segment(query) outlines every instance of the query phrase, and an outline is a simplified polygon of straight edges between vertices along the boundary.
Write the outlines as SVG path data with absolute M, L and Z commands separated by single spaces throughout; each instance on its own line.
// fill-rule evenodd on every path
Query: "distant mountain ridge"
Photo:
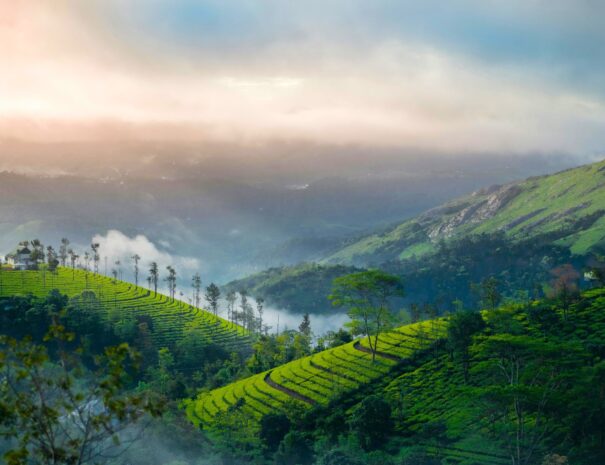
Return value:
M 388 261 L 419 257 L 434 250 L 439 241 L 473 234 L 503 232 L 511 239 L 526 239 L 547 234 L 554 243 L 567 247 L 575 254 L 583 254 L 605 245 L 605 160 L 556 173 L 483 189 L 430 210 L 414 218 L 401 223 L 380 234 L 372 234 L 344 247 L 320 260 L 324 263 L 364 266 Z
M 514 293 L 521 289 L 537 297 L 548 288 L 552 269 L 571 262 L 579 271 L 597 255 L 605 255 L 605 161 L 596 163 L 556 173 L 483 189 L 427 211 L 413 218 L 350 242 L 312 263 L 283 267 L 274 267 L 228 284 L 225 288 L 233 290 L 246 289 L 253 295 L 263 297 L 272 305 L 298 313 L 328 313 L 333 311 L 327 298 L 333 278 L 364 268 L 379 267 L 402 278 L 406 287 L 406 303 L 437 304 L 441 310 L 450 309 L 455 299 L 469 306 L 478 305 L 471 285 L 489 276 L 497 277 L 505 296 L 514 298 Z

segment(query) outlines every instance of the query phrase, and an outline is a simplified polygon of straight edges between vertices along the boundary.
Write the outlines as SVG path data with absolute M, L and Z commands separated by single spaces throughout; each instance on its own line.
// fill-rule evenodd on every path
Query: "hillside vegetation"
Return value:
M 444 310 L 453 310 L 453 300 L 459 300 L 467 306 L 476 306 L 480 299 L 471 286 L 491 276 L 498 279 L 501 293 L 507 298 L 516 299 L 522 294 L 539 298 L 547 291 L 552 271 L 559 266 L 570 263 L 578 269 L 584 268 L 605 252 L 605 161 L 557 173 L 483 190 L 436 208 L 381 233 L 370 235 L 347 246 L 314 264 L 305 264 L 268 270 L 228 284 L 230 289 L 250 289 L 273 305 L 302 313 L 318 313 L 332 311 L 325 297 L 333 279 L 360 267 L 379 267 L 401 277 L 406 285 L 406 304 L 432 305 Z
M 402 223 L 383 233 L 371 235 L 349 245 L 325 258 L 324 262 L 361 266 L 422 256 L 435 250 L 439 241 L 472 234 L 503 232 L 514 241 L 540 236 L 548 237 L 549 242 L 565 246 L 574 254 L 583 254 L 605 245 L 605 161 L 550 175 L 530 178 L 526 180 L 481 190 L 443 205 Z
M 53 288 L 70 298 L 79 298 L 85 309 L 100 314 L 102 321 L 112 324 L 125 320 L 133 320 L 139 324 L 145 322 L 156 349 L 173 345 L 189 331 L 193 331 L 198 338 L 202 338 L 208 343 L 214 343 L 232 351 L 247 350 L 251 341 L 241 327 L 228 322 L 202 309 L 196 308 L 182 302 L 129 283 L 79 269 L 58 268 L 56 272 L 44 271 L 0 271 L 0 297 L 10 297 L 32 295 L 44 298 Z
M 274 463 L 360 464 L 365 463 L 400 464 L 516 465 L 525 464 L 595 464 L 605 459 L 605 432 L 603 394 L 605 387 L 605 289 L 595 289 L 573 297 L 511 305 L 479 313 L 461 312 L 444 319 L 415 323 L 383 334 L 384 340 L 376 363 L 372 364 L 361 340 L 321 352 L 215 390 L 202 393 L 187 405 L 189 419 L 204 428 L 215 439 L 228 437 L 233 450 L 253 461 L 253 450 L 275 453 Z M 267 433 L 279 430 L 280 447 L 273 445 Z
M 442 320 L 404 326 L 381 335 L 378 347 L 377 360 L 373 363 L 367 339 L 362 339 L 299 359 L 273 369 L 208 392 L 201 393 L 187 408 L 189 418 L 196 424 L 211 425 L 220 414 L 240 405 L 242 411 L 250 417 L 259 420 L 266 414 L 287 411 L 291 403 L 296 402 L 305 407 L 328 404 L 342 395 L 383 376 L 399 363 L 408 358 L 417 351 L 427 348 L 434 341 L 445 334 Z

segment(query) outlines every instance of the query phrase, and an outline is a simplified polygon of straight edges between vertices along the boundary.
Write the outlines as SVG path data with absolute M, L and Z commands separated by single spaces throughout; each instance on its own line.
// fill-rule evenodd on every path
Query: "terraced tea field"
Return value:
M 133 316 L 145 316 L 150 317 L 153 325 L 152 337 L 156 347 L 169 346 L 181 336 L 186 328 L 192 326 L 205 338 L 230 350 L 243 349 L 249 345 L 250 340 L 241 327 L 233 324 L 202 309 L 196 308 L 177 300 L 173 301 L 168 297 L 133 284 L 77 269 L 59 268 L 56 273 L 40 271 L 1 271 L 0 276 L 0 297 L 32 294 L 36 296 L 44 296 L 54 288 L 71 298 L 87 290 L 94 292 L 97 298 L 94 304 L 103 317 L 107 318 L 110 313 L 114 314 L 128 313 Z
M 223 412 L 236 405 L 240 405 L 244 412 L 258 419 L 268 413 L 273 413 L 285 410 L 290 402 L 298 402 L 308 407 L 315 405 L 325 405 L 342 394 L 357 389 L 362 385 L 382 377 L 401 361 L 411 356 L 414 352 L 428 348 L 435 340 L 445 335 L 445 322 L 440 320 L 432 322 L 423 322 L 401 327 L 382 334 L 380 338 L 376 360 L 372 363 L 372 357 L 366 339 L 358 340 L 332 349 L 326 350 L 208 392 L 202 393 L 187 405 L 187 415 L 196 425 L 210 424 L 219 412 Z

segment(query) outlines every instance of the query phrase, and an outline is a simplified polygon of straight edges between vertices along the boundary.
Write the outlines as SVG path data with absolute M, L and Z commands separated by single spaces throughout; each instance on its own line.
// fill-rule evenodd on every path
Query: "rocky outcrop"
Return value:
M 517 184 L 511 184 L 488 190 L 485 194 L 476 193 L 483 198 L 472 204 L 466 207 L 454 215 L 431 228 L 428 233 L 429 237 L 433 240 L 452 236 L 458 227 L 468 224 L 475 224 L 480 223 L 494 216 L 512 200 L 522 192 L 522 188 Z

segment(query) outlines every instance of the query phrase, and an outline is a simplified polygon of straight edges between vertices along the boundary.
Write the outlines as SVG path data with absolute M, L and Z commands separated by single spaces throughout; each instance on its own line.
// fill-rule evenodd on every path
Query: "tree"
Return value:
M 240 298 L 240 307 L 241 311 L 238 315 L 237 311 L 235 314 L 236 318 L 236 325 L 239 320 L 239 317 L 241 317 L 242 325 L 246 330 L 250 331 L 250 327 L 251 323 L 250 319 L 250 315 L 252 312 L 252 306 L 249 304 L 247 291 L 244 289 L 239 290 Z
M 202 283 L 201 276 L 197 273 L 193 276 L 192 281 L 192 286 L 194 290 L 194 299 L 195 307 L 198 308 L 200 307 L 201 299 L 201 291 Z
M 176 271 L 172 266 L 168 265 L 166 268 L 168 272 L 168 277 L 164 279 L 166 281 L 168 285 L 169 293 L 171 300 L 174 301 L 175 297 L 176 290 L 177 284 L 177 278 Z
M 303 319 L 300 324 L 298 329 L 300 333 L 308 337 L 312 336 L 311 335 L 311 324 L 310 317 L 308 313 L 303 314 Z
M 208 303 L 209 307 L 216 318 L 218 314 L 219 302 L 221 293 L 219 287 L 213 283 L 206 287 L 205 298 Z
M 263 416 L 260 423 L 260 430 L 259 434 L 260 438 L 268 452 L 273 453 L 276 451 L 280 443 L 285 436 L 285 435 L 289 433 L 291 427 L 291 423 L 288 417 L 282 413 L 270 413 Z
M 154 288 L 154 295 L 157 295 L 157 289 L 159 277 L 159 272 L 158 265 L 156 262 L 152 262 L 150 266 L 149 272 L 149 276 L 150 280 L 153 284 Z
M 313 453 L 311 448 L 307 439 L 303 434 L 296 431 L 292 431 L 287 434 L 281 442 L 275 455 L 275 463 L 279 463 L 281 465 L 311 465 L 313 461 Z
M 69 249 L 68 254 L 69 252 L 71 266 L 72 268 L 72 279 L 76 278 L 75 277 L 75 269 L 76 263 L 79 258 L 79 255 L 75 253 L 73 249 Z
M 551 291 L 549 297 L 558 299 L 560 301 L 563 311 L 564 319 L 567 320 L 570 305 L 579 294 L 579 287 L 578 283 L 580 276 L 576 269 L 570 264 L 564 264 L 550 271 L 553 278 L 551 281 Z
M 263 332 L 263 324 L 264 304 L 264 300 L 262 297 L 258 297 L 254 300 L 256 300 L 256 304 L 258 316 L 258 330 L 261 335 Z
M 61 241 L 61 245 L 59 249 L 59 255 L 61 266 L 64 267 L 66 266 L 66 262 L 69 254 L 69 251 L 68 253 L 70 241 L 66 238 L 62 238 Z
M 44 247 L 39 239 L 35 239 L 30 242 L 32 249 L 30 259 L 33 263 L 33 266 L 37 269 L 39 263 L 44 261 L 45 256 L 44 253 Z
M 115 265 L 119 275 L 120 280 L 122 280 L 122 273 L 121 262 L 119 259 L 115 261 Z
M 355 409 L 352 414 L 350 421 L 350 425 L 352 430 L 357 436 L 362 447 L 366 450 L 373 450 L 379 447 L 393 430 L 393 423 L 391 415 L 391 409 L 390 404 L 377 395 L 371 395 L 366 397 Z
M 138 263 L 141 258 L 139 255 L 135 253 L 131 258 L 133 260 L 134 264 L 134 270 L 135 286 L 138 286 L 139 271 L 139 267 Z
M 92 254 L 92 258 L 94 265 L 94 273 L 98 273 L 99 269 L 99 265 L 100 257 L 99 252 L 100 244 L 98 243 L 93 243 L 91 244 Z
M 469 394 L 478 404 L 479 410 L 488 422 L 490 430 L 496 439 L 500 440 L 509 453 L 512 465 L 527 465 L 535 463 L 537 454 L 543 449 L 544 441 L 550 434 L 554 434 L 559 426 L 557 418 L 567 401 L 562 394 L 566 392 L 575 385 L 576 380 L 568 375 L 569 369 L 580 365 L 581 350 L 576 346 L 559 342 L 548 342 L 529 335 L 496 334 L 492 336 L 483 338 L 471 347 L 471 355 L 479 360 L 473 369 L 485 380 L 482 387 L 469 389 Z
M 34 463 L 49 465 L 80 464 L 96 463 L 120 453 L 120 434 L 148 414 L 158 417 L 162 412 L 162 403 L 153 399 L 146 393 L 128 393 L 124 392 L 127 372 L 136 366 L 138 356 L 125 344 L 105 349 L 103 356 L 98 358 L 98 365 L 94 373 L 87 374 L 86 369 L 76 355 L 79 351 L 67 353 L 59 349 L 57 362 L 51 359 L 45 346 L 35 344 L 28 340 L 19 341 L 5 336 L 0 336 L 0 371 L 3 382 L 0 388 L 0 435 L 11 440 L 9 448 L 4 455 L 5 462 L 11 465 L 23 465 Z M 60 347 L 73 339 L 74 335 L 65 332 L 61 326 L 53 325 L 46 339 Z
M 472 337 L 477 333 L 481 331 L 485 328 L 485 323 L 480 313 L 469 311 L 460 311 L 451 316 L 447 327 L 448 335 L 447 343 L 451 354 L 460 359 L 463 370 L 464 380 L 468 383 L 468 378 L 470 363 L 469 348 L 472 342 Z
M 237 299 L 237 296 L 235 291 L 232 290 L 227 293 L 226 297 L 227 305 L 228 317 L 229 321 L 233 322 L 234 318 L 235 303 Z
M 501 303 L 502 297 L 499 291 L 499 283 L 498 279 L 492 276 L 483 280 L 475 289 L 478 292 L 482 305 L 486 308 L 493 310 Z
M 60 262 L 54 249 L 52 246 L 48 246 L 47 249 L 47 262 L 49 271 L 54 272 L 57 268 Z
M 420 319 L 421 312 L 420 308 L 418 304 L 414 303 L 410 305 L 410 313 L 411 323 L 415 323 L 419 321 Z
M 368 339 L 372 355 L 372 361 L 375 361 L 376 353 L 378 349 L 379 334 L 390 326 L 393 319 L 389 303 L 392 298 L 404 295 L 401 280 L 397 277 L 378 270 L 370 270 L 347 275 L 334 279 L 332 293 L 329 298 L 334 306 L 348 308 L 348 314 L 351 319 L 351 325 L 355 331 L 365 335 Z

